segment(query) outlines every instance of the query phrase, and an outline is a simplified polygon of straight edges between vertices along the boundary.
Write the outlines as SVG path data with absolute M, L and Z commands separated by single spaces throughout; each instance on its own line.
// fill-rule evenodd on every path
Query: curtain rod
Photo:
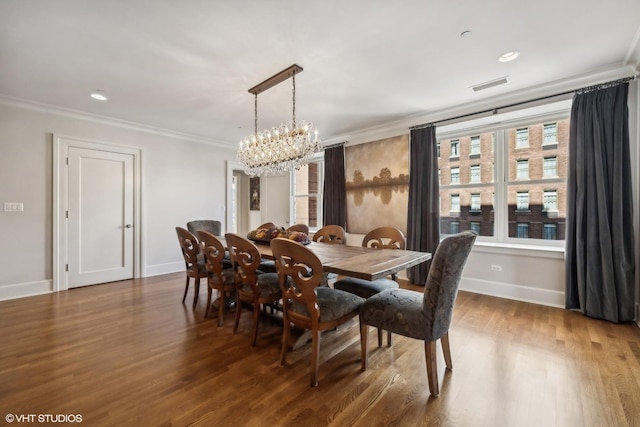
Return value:
M 619 84 L 628 82 L 638 78 L 639 74 L 635 74 L 635 75 L 599 84 L 576 89 L 550 95 L 519 102 L 498 107 L 461 115 L 449 118 L 413 126 L 408 129 L 412 130 L 419 129 L 450 121 L 487 113 L 497 114 L 499 110 L 544 100 L 574 93 L 583 93 L 614 86 Z

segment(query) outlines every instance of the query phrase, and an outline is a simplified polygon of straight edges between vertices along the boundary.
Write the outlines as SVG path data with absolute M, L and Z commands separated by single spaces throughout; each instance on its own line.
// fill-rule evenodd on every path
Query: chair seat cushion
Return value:
M 388 289 L 374 295 L 365 301 L 360 310 L 360 318 L 363 323 L 389 331 L 393 333 L 417 339 L 428 340 L 434 340 L 441 337 L 432 337 L 427 317 L 423 308 L 423 293 L 404 289 Z
M 258 269 L 266 273 L 277 273 L 275 261 L 271 260 L 261 259 Z
M 350 293 L 335 289 L 326 287 L 316 287 L 317 302 L 320 312 L 319 322 L 329 322 L 340 318 L 352 312 L 357 312 L 365 300 L 358 296 Z M 308 317 L 310 315 L 305 305 L 292 300 L 290 307 L 292 311 Z
M 259 290 L 260 298 L 267 298 L 276 297 L 281 295 L 281 291 L 279 285 L 279 279 L 277 273 L 265 273 L 257 276 L 257 285 Z M 252 287 L 248 284 L 242 284 L 242 291 L 247 293 L 252 292 Z
M 225 284 L 231 284 L 235 283 L 236 273 L 235 275 L 235 270 L 232 268 L 224 268 L 222 272 L 224 283 Z
M 334 288 L 342 290 L 359 296 L 363 298 L 368 298 L 386 289 L 395 289 L 399 288 L 398 283 L 393 280 L 387 278 L 383 278 L 372 281 L 370 281 L 363 279 L 349 277 L 349 278 L 342 279 L 335 282 Z

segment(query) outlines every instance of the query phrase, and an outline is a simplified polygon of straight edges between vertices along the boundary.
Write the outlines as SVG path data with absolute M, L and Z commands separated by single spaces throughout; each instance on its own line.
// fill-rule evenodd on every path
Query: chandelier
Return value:
M 304 121 L 296 122 L 295 96 L 296 94 L 295 75 L 304 69 L 295 64 L 248 90 L 254 95 L 254 133 L 244 138 L 240 143 L 236 158 L 242 163 L 245 173 L 251 176 L 270 174 L 276 174 L 295 169 L 297 170 L 308 163 L 313 154 L 320 150 L 320 142 L 318 138 L 318 132 L 313 123 Z M 257 124 L 258 118 L 258 105 L 257 100 L 258 94 L 286 80 L 291 77 L 293 84 L 293 99 L 292 103 L 293 111 L 291 122 L 259 132 Z

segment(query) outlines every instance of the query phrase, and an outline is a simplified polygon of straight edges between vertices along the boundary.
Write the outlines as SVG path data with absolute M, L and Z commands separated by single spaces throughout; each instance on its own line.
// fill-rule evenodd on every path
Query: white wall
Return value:
M 53 134 L 76 137 L 99 142 L 138 147 L 142 149 L 141 270 L 143 277 L 185 269 L 175 233 L 175 226 L 186 226 L 186 222 L 193 219 L 218 219 L 225 223 L 225 161 L 236 157 L 234 151 L 167 135 L 98 121 L 21 105 L 0 103 L 0 207 L 5 202 L 24 202 L 24 212 L 0 212 L 0 300 L 51 291 L 52 271 L 52 161 Z

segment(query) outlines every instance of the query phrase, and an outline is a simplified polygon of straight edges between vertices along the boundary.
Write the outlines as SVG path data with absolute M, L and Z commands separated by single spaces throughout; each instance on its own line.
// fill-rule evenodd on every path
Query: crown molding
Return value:
M 236 149 L 236 144 L 191 134 L 183 133 L 133 122 L 62 107 L 18 98 L 3 94 L 0 94 L 0 105 L 24 109 L 32 111 L 51 114 L 59 116 L 117 127 L 175 139 L 214 146 L 227 149 Z

